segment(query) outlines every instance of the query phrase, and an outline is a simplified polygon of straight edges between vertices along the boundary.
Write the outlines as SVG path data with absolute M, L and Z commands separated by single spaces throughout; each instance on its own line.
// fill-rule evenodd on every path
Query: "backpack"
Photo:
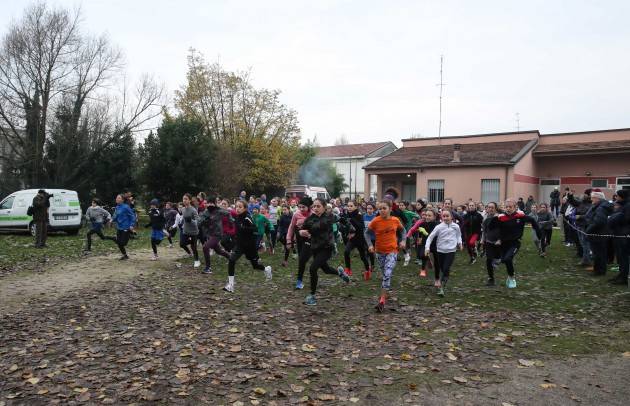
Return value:
M 34 210 L 33 206 L 29 206 L 27 210 L 27 216 L 33 216 L 34 212 Z

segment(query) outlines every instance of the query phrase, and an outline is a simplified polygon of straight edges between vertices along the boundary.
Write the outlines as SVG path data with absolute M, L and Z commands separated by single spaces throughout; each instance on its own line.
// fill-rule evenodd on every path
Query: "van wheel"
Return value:
M 34 237 L 36 236 L 36 225 L 34 221 L 31 221 L 29 225 L 29 230 L 31 235 Z
M 66 230 L 66 234 L 70 236 L 75 236 L 79 233 L 79 229 L 73 229 L 71 230 Z

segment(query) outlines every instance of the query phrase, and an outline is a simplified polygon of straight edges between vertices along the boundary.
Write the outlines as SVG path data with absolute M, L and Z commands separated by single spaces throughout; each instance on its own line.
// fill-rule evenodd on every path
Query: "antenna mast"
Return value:
M 520 113 L 516 112 L 515 114 L 516 120 L 516 126 L 517 132 L 520 132 Z
M 437 86 L 441 87 L 440 88 L 439 105 L 439 119 L 438 138 L 438 142 L 441 143 L 442 120 L 442 106 L 443 92 L 443 88 L 445 85 L 443 82 L 443 55 L 441 55 L 440 60 L 440 82 Z

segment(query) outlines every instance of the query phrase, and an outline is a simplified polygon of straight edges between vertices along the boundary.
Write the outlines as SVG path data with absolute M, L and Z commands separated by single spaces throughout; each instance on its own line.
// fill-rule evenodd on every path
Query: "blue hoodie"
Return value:
M 114 213 L 113 221 L 116 222 L 118 230 L 128 230 L 134 226 L 136 218 L 135 213 L 126 203 L 121 203 L 116 206 L 115 215 Z

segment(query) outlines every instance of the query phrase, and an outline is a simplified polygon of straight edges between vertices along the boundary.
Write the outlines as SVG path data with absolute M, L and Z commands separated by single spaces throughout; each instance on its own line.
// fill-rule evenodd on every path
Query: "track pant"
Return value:
M 180 232 L 180 246 L 187 254 L 191 255 L 191 249 L 195 262 L 199 259 L 197 247 L 197 235 L 188 235 Z M 191 245 L 189 250 L 188 245 Z
M 321 269 L 324 273 L 338 275 L 338 271 L 334 268 L 329 265 L 327 261 L 331 258 L 333 251 L 333 247 L 316 250 L 312 252 L 313 261 L 312 262 L 309 269 L 310 276 L 311 294 L 315 296 L 316 292 L 318 283 L 318 270 Z M 310 245 L 309 250 L 310 252 Z
M 116 238 L 116 242 L 120 251 L 123 255 L 127 255 L 126 248 L 125 248 L 129 241 L 130 235 L 130 231 L 128 230 L 117 230 Z
M 153 253 L 157 256 L 157 246 L 160 245 L 160 244 L 162 240 L 152 239 L 151 240 L 151 245 Z
M 623 279 L 628 279 L 630 264 L 630 240 L 623 238 L 614 238 L 613 242 L 615 249 L 615 253 L 619 267 L 619 273 L 618 278 Z
M 257 270 L 264 270 L 264 266 L 261 262 L 255 244 L 250 244 L 243 246 L 237 244 L 235 248 L 229 258 L 228 269 L 228 276 L 235 276 L 235 265 L 238 260 L 241 256 L 245 255 L 246 259 L 249 260 L 253 268 Z
M 110 240 L 115 242 L 116 238 L 112 236 L 105 236 L 101 228 L 95 228 L 89 230 L 86 235 L 87 241 L 87 251 L 91 251 L 92 241 L 92 235 L 96 234 L 96 235 L 100 237 L 101 240 Z
M 437 253 L 438 261 L 440 265 L 440 280 L 443 287 L 448 281 L 450 274 L 450 269 L 454 261 L 455 257 L 455 252 L 449 252 L 445 253 L 439 252 Z
M 303 238 L 298 238 L 298 274 L 297 279 L 301 281 L 303 280 L 303 276 L 306 268 L 306 264 L 307 264 L 312 255 L 310 243 L 303 241 L 300 249 L 300 241 Z
M 234 237 L 231 235 L 224 235 L 221 240 L 220 244 L 224 247 L 225 250 L 229 252 L 232 251 L 235 245 L 234 241 Z
M 44 221 L 37 221 L 35 224 L 35 228 L 36 233 L 35 238 L 35 246 L 40 247 L 41 247 L 45 246 L 47 237 L 48 225 L 47 220 L 42 220 Z
M 345 247 L 344 254 L 345 267 L 351 269 L 351 260 L 350 255 L 353 249 L 357 249 L 359 253 L 360 258 L 364 265 L 366 271 L 369 267 L 368 260 L 366 254 L 366 244 L 362 236 L 355 236 L 355 238 L 348 240 L 348 241 Z
M 551 241 L 553 229 L 544 229 L 542 230 L 541 231 L 541 238 L 542 236 L 541 243 L 541 250 L 545 253 L 548 246 L 549 246 Z
M 474 233 L 469 236 L 467 236 L 466 244 L 468 253 L 471 258 L 476 258 L 476 244 L 479 237 L 479 233 Z
M 492 243 L 487 242 L 484 244 L 486 256 L 486 267 L 488 275 L 488 278 L 494 280 L 494 262 L 498 259 L 500 259 L 501 254 L 500 250 L 500 246 Z
M 380 268 L 382 272 L 382 289 L 391 290 L 391 280 L 393 275 L 393 271 L 397 261 L 397 253 L 377 253 L 376 256 Z
M 207 236 L 206 241 L 203 246 L 203 250 L 205 265 L 208 269 L 211 266 L 210 251 L 212 249 L 218 254 L 226 258 L 230 259 L 230 254 L 221 246 L 220 242 L 220 238 L 215 236 Z
M 514 277 L 515 271 L 513 261 L 519 249 L 521 244 L 519 240 L 513 241 L 502 241 L 500 247 L 500 254 L 501 262 L 506 265 L 507 272 L 510 277 Z
M 173 244 L 172 238 L 174 238 L 177 233 L 177 228 L 173 228 L 168 230 L 168 234 L 167 238 L 169 242 L 169 244 Z

